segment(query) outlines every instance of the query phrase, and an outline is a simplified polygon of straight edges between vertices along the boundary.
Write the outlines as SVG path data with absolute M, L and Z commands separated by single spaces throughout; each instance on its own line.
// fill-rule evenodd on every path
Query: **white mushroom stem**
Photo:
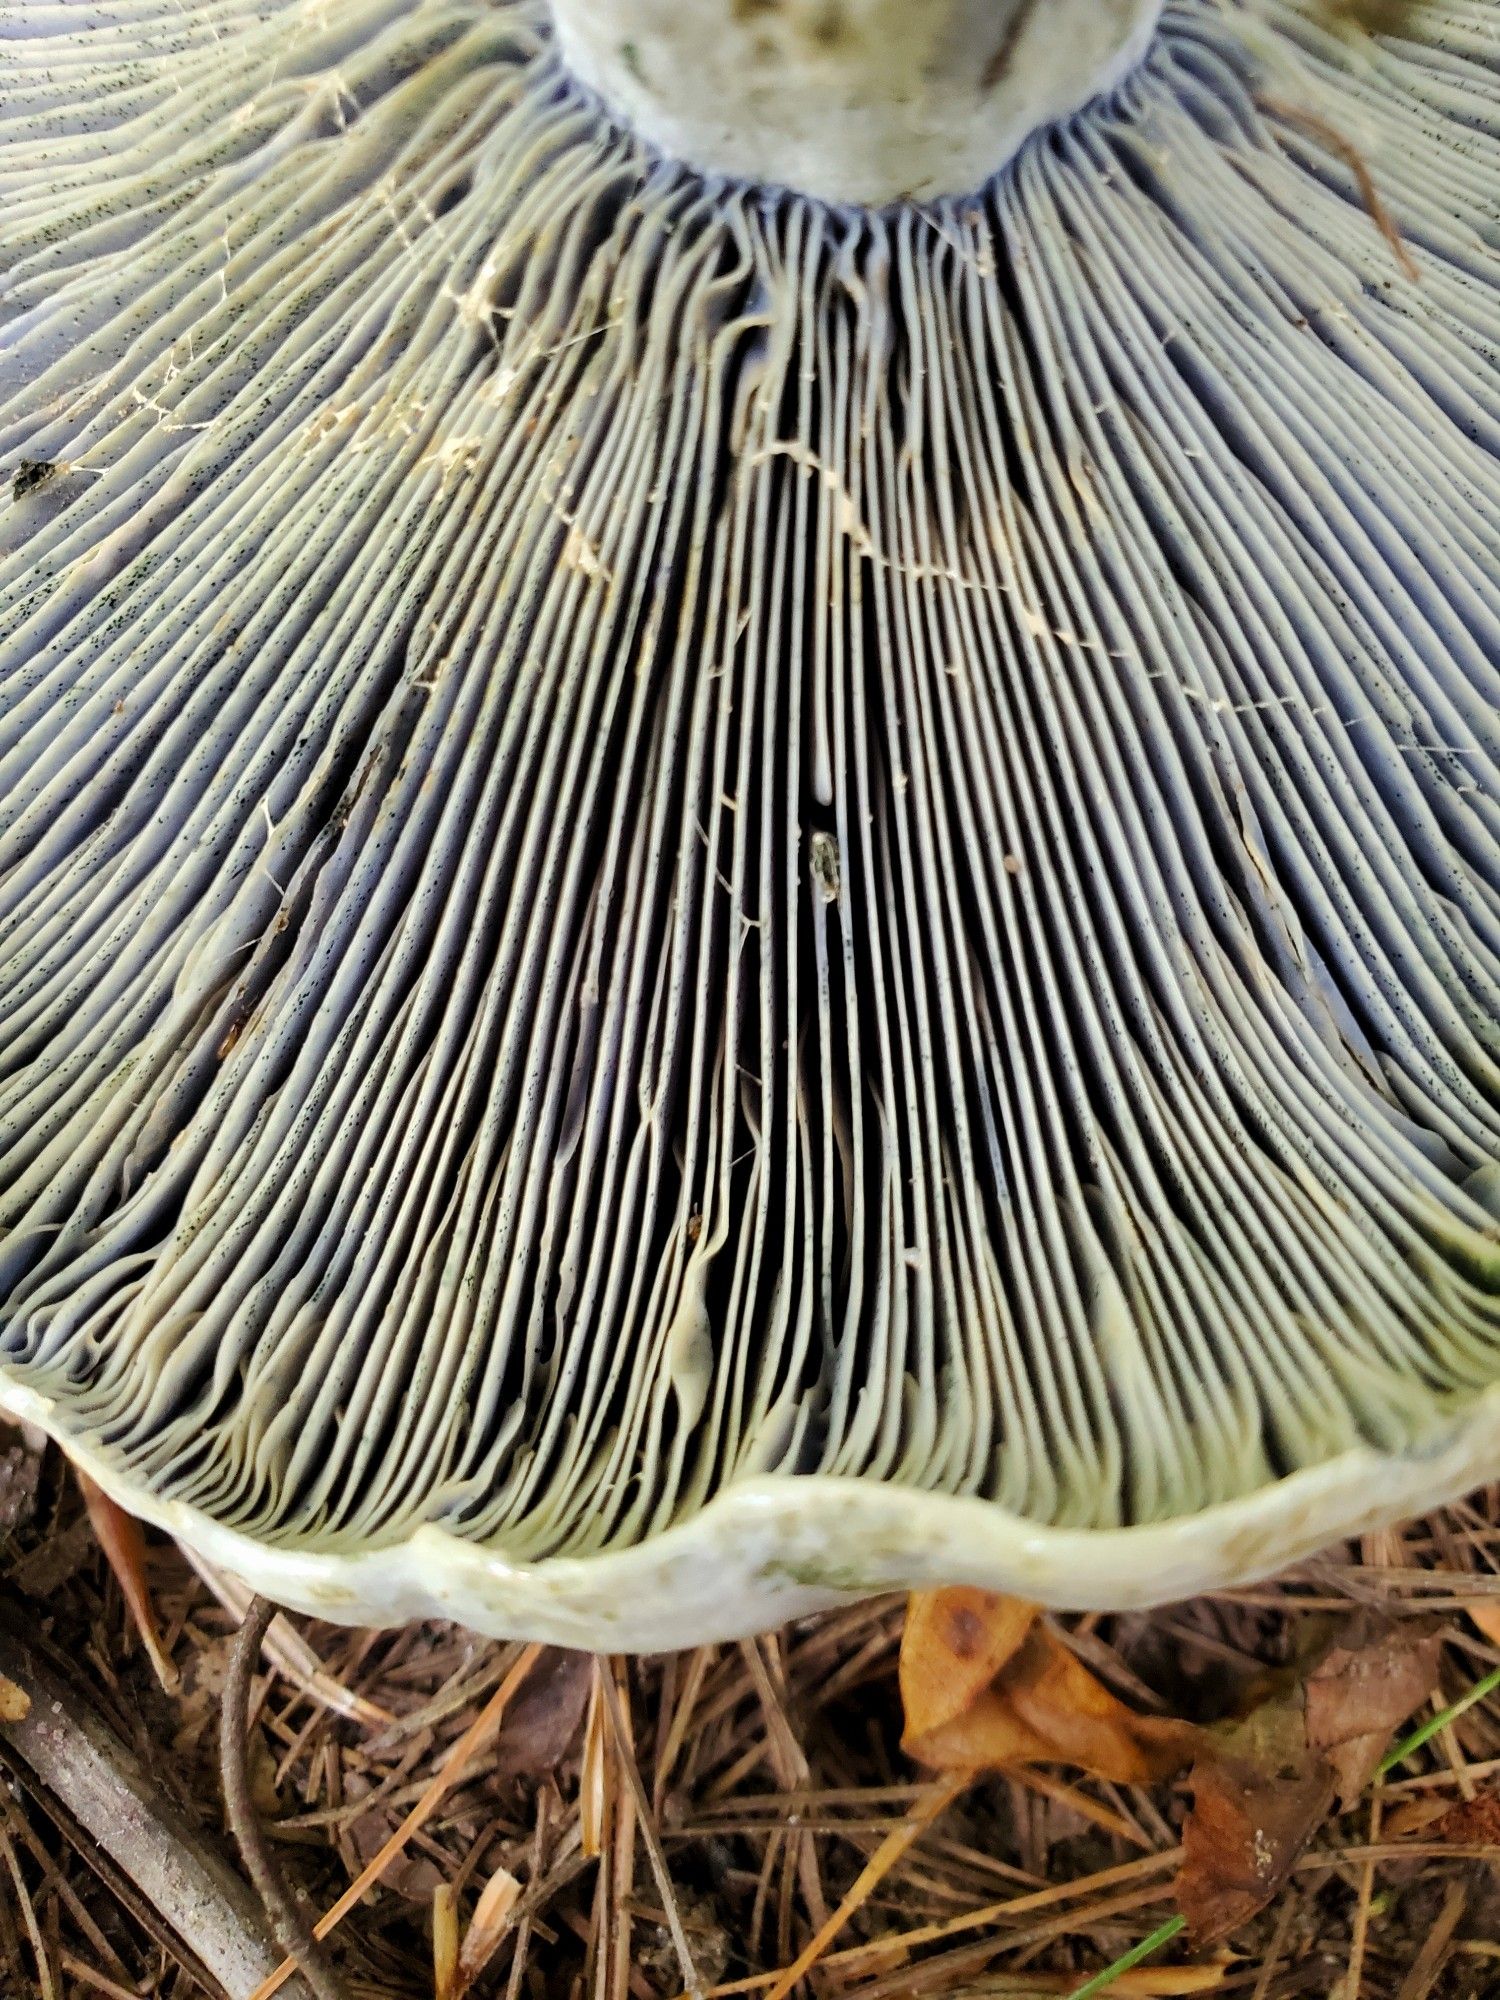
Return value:
M 568 66 L 628 125 L 666 153 L 702 169 L 782 184 L 824 199 L 870 205 L 970 191 L 991 176 L 1036 128 L 1073 112 L 1118 80 L 1142 55 L 1160 10 L 1160 0 L 552 0 L 561 48 Z

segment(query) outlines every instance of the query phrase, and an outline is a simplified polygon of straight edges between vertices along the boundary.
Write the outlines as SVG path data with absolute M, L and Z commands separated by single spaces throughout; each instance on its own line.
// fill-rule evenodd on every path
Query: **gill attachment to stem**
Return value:
M 1111 86 L 1141 57 L 1156 23 L 1161 0 L 552 0 L 560 45 L 569 68 L 626 124 L 664 152 L 707 172 L 772 182 L 833 202 L 871 205 L 969 192 L 991 177 L 1037 128 L 1068 115 Z

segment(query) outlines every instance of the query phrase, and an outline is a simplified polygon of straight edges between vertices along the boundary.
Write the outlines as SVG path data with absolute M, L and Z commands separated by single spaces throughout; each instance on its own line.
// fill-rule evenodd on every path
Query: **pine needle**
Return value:
M 453 2000 L 458 1962 L 459 1936 L 456 1895 L 451 1883 L 443 1882 L 434 1890 L 432 1904 L 433 1974 L 434 2000 Z
M 401 1824 L 314 1927 L 314 1937 L 323 1940 L 382 1874 L 434 1811 L 478 1751 L 497 1728 L 507 1705 L 531 1670 L 544 1648 L 534 1642 L 524 1649 L 480 1713 L 454 1745 Z M 270 2000 L 296 1969 L 292 1959 L 286 1959 L 248 1995 L 248 2000 Z
M 927 1827 L 973 1782 L 973 1773 L 957 1772 L 949 1775 L 915 1803 L 901 1822 L 881 1841 L 846 1896 L 797 1957 L 766 1991 L 765 2000 L 786 2000 L 791 1991 L 824 1954 L 828 1945 L 874 1891 L 878 1884 Z
M 606 1664 L 600 1678 L 608 1719 L 621 1772 L 634 1801 L 637 1824 L 646 1847 L 685 1988 L 694 2000 L 702 2000 L 702 1990 L 653 1814 L 641 1781 L 623 1705 L 613 1677 Z
M 122 1594 L 129 1615 L 146 1652 L 160 1686 L 168 1695 L 177 1691 L 179 1674 L 164 1648 L 146 1573 L 146 1545 L 140 1523 L 107 1495 L 89 1476 L 78 1470 L 77 1477 L 93 1530 Z

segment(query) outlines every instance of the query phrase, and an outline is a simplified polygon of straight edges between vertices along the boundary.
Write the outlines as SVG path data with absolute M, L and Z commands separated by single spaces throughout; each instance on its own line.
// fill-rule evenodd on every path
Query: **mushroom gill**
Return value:
M 0 16 L 0 664 L 0 1403 L 43 1422 L 120 1498 L 289 1602 L 368 1620 L 444 1608 L 481 1627 L 620 1647 L 740 1632 L 840 1590 L 971 1579 L 1066 1603 L 1130 1604 L 1248 1575 L 1500 1470 L 1500 5 L 1436 0 L 1398 36 L 1351 39 L 1289 0 L 1168 0 L 1141 60 L 1139 7 L 1114 52 L 935 191 L 832 201 L 779 184 L 781 151 L 681 165 L 633 131 L 626 72 L 661 78 L 656 43 L 574 79 L 535 0 L 11 0 Z M 1420 276 L 1410 279 L 1366 209 L 1365 161 Z M 578 48 L 599 7 L 559 0 Z

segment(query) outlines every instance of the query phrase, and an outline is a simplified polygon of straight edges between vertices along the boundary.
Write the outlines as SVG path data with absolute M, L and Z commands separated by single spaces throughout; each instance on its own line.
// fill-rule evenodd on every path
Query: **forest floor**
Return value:
M 727 2000 L 960 2000 L 1107 1991 L 1123 1996 L 1217 1993 L 1243 2000 L 1412 2000 L 1500 1993 L 1500 1486 L 1426 1519 L 1336 1550 L 1271 1582 L 1138 1614 L 1037 1620 L 1009 1649 L 1050 1662 L 1027 1694 L 1002 1643 L 984 1726 L 1081 1699 L 1092 1724 L 1156 1747 L 1183 1727 L 1218 1759 L 1151 1782 L 1122 1782 L 1111 1743 L 987 1772 L 919 1765 L 901 1751 L 903 1599 L 888 1598 L 798 1622 L 769 1637 L 657 1658 L 605 1658 L 490 1642 L 442 1623 L 362 1631 L 281 1616 L 239 1659 L 250 1685 L 226 1735 L 262 1851 L 295 1898 L 297 1932 L 344 1902 L 309 1988 L 293 1976 L 279 1990 L 357 2000 Z M 0 1429 L 0 1994 L 7 2000 L 220 2000 L 244 1961 L 237 2000 L 267 1999 L 281 1951 L 226 1825 L 219 1723 L 244 1601 L 168 1542 L 148 1538 L 145 1573 L 167 1664 L 161 1684 L 62 1458 Z M 1348 1701 L 1386 1689 L 1352 1779 Z M 1287 1751 L 1287 1718 L 1307 1732 Z

